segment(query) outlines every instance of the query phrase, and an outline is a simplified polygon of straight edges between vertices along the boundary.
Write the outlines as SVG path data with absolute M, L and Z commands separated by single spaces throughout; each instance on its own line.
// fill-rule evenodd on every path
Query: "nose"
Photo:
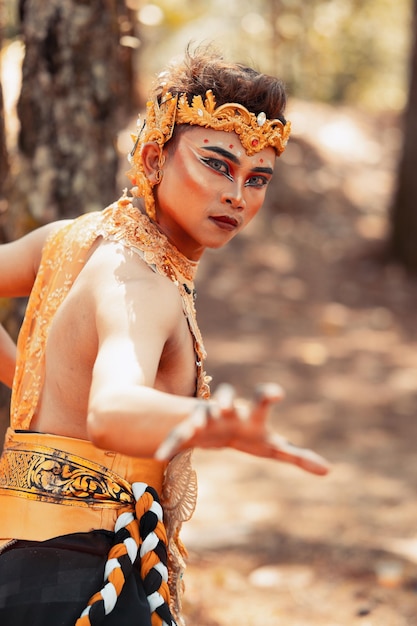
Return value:
M 244 197 L 243 186 L 238 183 L 239 182 L 235 182 L 222 192 L 222 202 L 229 205 L 234 209 L 239 210 L 243 210 L 246 206 L 246 202 Z

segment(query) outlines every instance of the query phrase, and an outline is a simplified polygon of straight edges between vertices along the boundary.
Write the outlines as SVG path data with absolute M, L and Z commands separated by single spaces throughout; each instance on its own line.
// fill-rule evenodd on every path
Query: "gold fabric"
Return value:
M 167 463 L 149 459 L 140 459 L 98 449 L 87 441 L 61 436 L 27 432 L 17 433 L 8 428 L 3 454 L 0 459 L 0 543 L 4 542 L 11 538 L 41 541 L 72 532 L 87 532 L 93 529 L 113 530 L 118 515 L 125 510 L 134 510 L 134 500 L 130 484 L 138 481 L 147 483 L 161 493 Z

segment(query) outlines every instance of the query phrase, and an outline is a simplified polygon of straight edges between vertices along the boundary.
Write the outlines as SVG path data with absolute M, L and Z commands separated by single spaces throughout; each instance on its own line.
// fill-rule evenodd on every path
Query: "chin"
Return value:
M 223 247 L 228 244 L 231 240 L 235 238 L 239 231 L 235 231 L 233 232 L 227 233 L 227 236 L 217 237 L 206 243 L 206 247 L 212 249 L 218 249 Z
M 220 249 L 224 247 L 230 242 L 232 238 L 230 238 L 226 241 L 220 242 L 213 242 L 206 245 L 206 248 L 209 249 L 215 250 Z

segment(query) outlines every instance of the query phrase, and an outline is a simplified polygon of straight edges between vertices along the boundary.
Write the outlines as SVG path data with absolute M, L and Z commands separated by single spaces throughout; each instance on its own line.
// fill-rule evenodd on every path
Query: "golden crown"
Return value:
M 215 97 L 212 91 L 208 90 L 205 95 L 205 100 L 200 96 L 194 96 L 190 106 L 186 94 L 174 95 L 167 92 L 159 105 L 157 99 L 147 102 L 146 119 L 142 124 L 138 118 L 138 134 L 131 136 L 135 143 L 132 151 L 129 156 L 132 167 L 127 173 L 134 185 L 131 193 L 145 198 L 149 215 L 153 212 L 153 196 L 150 183 L 147 179 L 144 172 L 141 154 L 141 147 L 148 142 L 155 142 L 162 147 L 171 138 L 176 124 L 187 124 L 200 126 L 228 132 L 235 132 L 238 136 L 246 153 L 250 156 L 269 146 L 274 148 L 278 156 L 283 152 L 288 142 L 291 129 L 290 121 L 285 123 L 278 119 L 268 120 L 265 113 L 254 114 L 238 103 L 227 103 L 217 107 Z
M 194 96 L 190 106 L 185 95 L 181 95 L 178 100 L 176 116 L 176 123 L 183 124 L 197 125 L 227 132 L 236 132 L 246 152 L 249 156 L 271 145 L 275 149 L 278 155 L 283 152 L 289 139 L 290 129 L 289 121 L 284 125 L 280 119 L 268 120 L 265 113 L 261 112 L 256 116 L 247 110 L 244 106 L 237 103 L 227 103 L 217 107 L 214 92 L 208 90 L 204 102 L 201 96 Z
M 146 122 L 135 140 L 141 144 L 150 141 L 155 141 L 161 146 L 171 138 L 175 124 L 182 124 L 197 125 L 227 132 L 236 132 L 246 152 L 250 156 L 268 146 L 273 147 L 279 155 L 283 152 L 288 142 L 291 129 L 290 121 L 285 124 L 279 119 L 268 120 L 265 113 L 261 112 L 256 116 L 239 103 L 227 103 L 217 107 L 215 97 L 212 91 L 208 89 L 204 102 L 201 96 L 194 96 L 190 105 L 185 94 L 174 96 L 168 92 L 159 106 L 156 100 L 148 102 Z M 136 150 L 136 144 L 132 156 Z

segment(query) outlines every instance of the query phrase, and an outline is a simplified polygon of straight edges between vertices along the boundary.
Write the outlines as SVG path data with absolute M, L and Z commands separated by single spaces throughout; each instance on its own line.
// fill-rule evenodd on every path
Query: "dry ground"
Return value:
M 261 626 L 413 626 L 417 624 L 417 459 L 416 455 L 417 363 L 416 319 L 417 285 L 397 267 L 383 260 L 384 240 L 388 228 L 387 215 L 401 138 L 397 119 L 368 117 L 359 113 L 295 102 L 290 113 L 295 127 L 294 138 L 278 165 L 278 173 L 262 217 L 226 250 L 210 253 L 202 263 L 198 284 L 198 309 L 208 352 L 208 368 L 216 383 L 230 381 L 246 396 L 258 382 L 279 381 L 286 390 L 286 400 L 273 411 L 273 427 L 296 443 L 320 451 L 334 466 L 326 479 L 307 475 L 297 468 L 253 458 L 230 451 L 195 453 L 200 486 L 199 503 L 193 520 L 186 525 L 182 535 L 190 550 L 185 607 L 189 626 Z

